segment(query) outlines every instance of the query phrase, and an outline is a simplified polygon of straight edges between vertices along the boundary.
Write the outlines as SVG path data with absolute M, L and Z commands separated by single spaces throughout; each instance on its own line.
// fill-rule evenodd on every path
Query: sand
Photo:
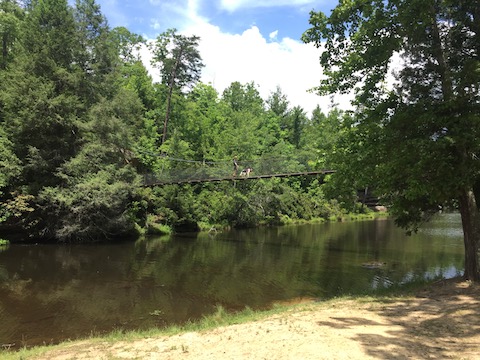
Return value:
M 116 342 L 86 340 L 52 348 L 37 359 L 193 359 L 197 360 L 254 359 L 415 359 L 480 359 L 480 285 L 455 279 L 436 283 L 412 296 L 389 298 L 344 299 L 325 302 L 308 302 L 293 306 L 288 311 L 256 321 L 228 326 L 200 332 L 192 332 L 171 336 L 163 336 Z

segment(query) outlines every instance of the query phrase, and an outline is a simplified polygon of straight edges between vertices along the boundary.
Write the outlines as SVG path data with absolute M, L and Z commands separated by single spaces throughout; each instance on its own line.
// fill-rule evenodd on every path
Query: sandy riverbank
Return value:
M 480 286 L 458 280 L 449 280 L 434 284 L 418 292 L 416 296 L 385 298 L 348 299 L 325 302 L 311 302 L 298 305 L 285 312 L 256 321 L 223 327 L 205 331 L 113 342 L 109 341 L 87 340 L 53 347 L 36 359 L 201 359 L 209 360 L 224 359 L 444 359 L 480 359 Z

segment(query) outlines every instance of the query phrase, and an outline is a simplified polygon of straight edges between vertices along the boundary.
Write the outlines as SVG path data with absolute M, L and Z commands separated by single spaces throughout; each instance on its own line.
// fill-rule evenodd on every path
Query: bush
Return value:
M 346 212 L 338 201 L 326 199 L 323 190 L 323 185 L 317 179 L 306 181 L 292 181 L 288 179 L 273 178 L 266 180 L 228 182 L 211 184 L 187 185 L 180 186 L 174 185 L 154 188 L 149 202 L 148 211 L 156 216 L 155 223 L 165 224 L 176 231 L 190 231 L 198 229 L 208 230 L 214 226 L 243 228 L 261 225 L 280 225 L 294 223 L 304 220 L 321 219 L 338 219 L 343 217 Z
M 44 237 L 51 237 L 63 242 L 70 241 L 95 241 L 123 236 L 137 236 L 138 234 L 134 216 L 132 216 L 131 205 L 135 204 L 136 192 L 139 180 L 133 169 L 129 167 L 118 169 L 112 166 L 95 174 L 88 174 L 76 183 L 66 187 L 48 187 L 43 189 L 38 198 L 38 205 L 42 219 L 40 233 Z
M 173 232 L 171 227 L 168 225 L 161 222 L 161 217 L 160 217 L 156 215 L 150 214 L 147 216 L 146 227 L 146 233 L 150 235 L 165 235 L 170 234 Z

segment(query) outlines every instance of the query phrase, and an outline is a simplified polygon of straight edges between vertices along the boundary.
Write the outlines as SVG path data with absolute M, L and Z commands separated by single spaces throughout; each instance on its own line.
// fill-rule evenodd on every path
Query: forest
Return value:
M 234 183 L 229 182 L 143 187 L 142 183 L 144 175 L 209 163 L 238 161 L 240 165 L 261 158 L 292 158 L 300 154 L 308 155 L 310 167 L 314 169 L 336 168 L 342 157 L 340 143 L 353 120 L 350 115 L 334 108 L 326 115 L 318 107 L 309 115 L 300 107 L 291 105 L 279 87 L 266 99 L 261 99 L 255 83 L 233 83 L 220 94 L 211 85 L 200 82 L 202 60 L 198 50 L 199 37 L 182 35 L 175 29 L 169 29 L 150 42 L 122 27 L 110 28 L 95 0 L 77 0 L 73 7 L 65 0 L 34 0 L 21 3 L 15 0 L 1 0 L 0 5 L 0 34 L 2 41 L 0 63 L 0 235 L 22 241 L 88 242 L 134 238 L 146 233 L 163 233 L 227 227 L 246 227 L 283 224 L 303 220 L 338 219 L 348 213 L 369 211 L 357 202 L 357 189 L 368 185 L 360 179 L 353 183 L 346 178 L 341 182 L 325 177 L 276 178 Z M 140 56 L 140 47 L 148 48 L 153 58 L 151 66 L 160 71 L 162 81 L 154 82 Z M 165 158 L 186 159 L 189 163 L 165 161 Z
M 346 113 L 333 107 L 326 115 L 318 107 L 311 113 L 292 105 L 279 87 L 263 100 L 255 83 L 234 82 L 220 94 L 209 84 L 201 83 L 202 58 L 198 50 L 200 38 L 169 29 L 150 42 L 122 27 L 111 29 L 95 0 L 77 0 L 72 7 L 66 0 L 1 0 L 0 5 L 0 194 L 0 235 L 19 234 L 22 240 L 73 242 L 112 240 L 152 232 L 188 231 L 218 227 L 247 227 L 319 219 L 339 219 L 346 214 L 368 211 L 358 202 L 357 189 L 373 188 L 397 223 L 411 233 L 440 210 L 453 209 L 461 213 L 465 252 L 465 279 L 480 281 L 480 159 L 480 2 L 467 0 L 434 0 L 340 1 L 330 14 L 312 11 L 301 41 L 317 46 L 324 75 L 315 91 L 320 95 L 354 93 L 354 110 Z M 294 158 L 300 154 L 308 155 L 311 170 L 332 169 L 336 173 L 322 177 L 298 177 L 151 187 L 141 186 L 145 175 L 187 166 L 185 162 L 170 162 L 166 158 L 185 159 L 197 165 L 232 161 L 236 157 L 240 163 L 265 158 Z M 148 48 L 152 56 L 151 66 L 159 71 L 161 80 L 154 83 L 139 55 L 139 47 Z

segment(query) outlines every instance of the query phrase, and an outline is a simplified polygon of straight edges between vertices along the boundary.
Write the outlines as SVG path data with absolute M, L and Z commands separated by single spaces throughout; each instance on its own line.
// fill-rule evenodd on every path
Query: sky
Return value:
M 169 28 L 175 28 L 184 35 L 196 35 L 200 37 L 199 50 L 205 66 L 202 70 L 202 82 L 212 85 L 221 94 L 232 82 L 237 81 L 244 84 L 254 81 L 262 98 L 266 99 L 279 87 L 290 103 L 290 107 L 300 106 L 309 114 L 318 104 L 326 114 L 331 109 L 332 97 L 321 97 L 307 90 L 318 85 L 323 72 L 319 63 L 320 51 L 311 44 L 304 44 L 301 40 L 301 34 L 309 28 L 309 14 L 311 10 L 324 12 L 328 15 L 337 4 L 337 0 L 96 0 L 111 27 L 124 26 L 130 31 L 144 36 L 147 40 L 152 40 Z M 332 100 L 342 108 L 349 108 L 349 97 L 337 96 Z M 152 72 L 153 80 L 158 80 L 154 72 Z

